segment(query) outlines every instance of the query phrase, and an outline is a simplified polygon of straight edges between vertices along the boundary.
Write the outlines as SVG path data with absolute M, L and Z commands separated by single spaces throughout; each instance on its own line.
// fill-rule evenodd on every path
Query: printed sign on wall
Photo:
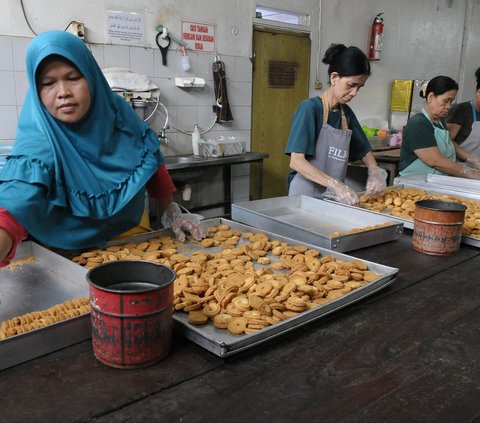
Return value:
M 182 41 L 184 42 L 188 49 L 200 52 L 215 52 L 215 25 L 185 21 L 182 21 Z
M 144 44 L 144 26 L 145 28 L 144 17 L 142 14 L 130 12 L 107 10 L 107 39 L 112 44 L 135 45 L 140 45 Z

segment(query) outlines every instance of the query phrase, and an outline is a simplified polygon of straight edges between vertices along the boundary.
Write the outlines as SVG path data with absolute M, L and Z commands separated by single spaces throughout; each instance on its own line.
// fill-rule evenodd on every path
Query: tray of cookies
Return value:
M 393 217 L 375 215 L 356 208 L 348 208 L 341 204 L 331 201 L 326 201 L 302 195 L 297 195 L 242 202 L 232 204 L 232 219 L 255 227 L 263 229 L 321 247 L 340 252 L 346 252 L 398 239 L 403 234 L 403 222 Z
M 76 265 L 69 260 L 31 241 L 24 241 L 19 246 L 15 256 L 9 265 L 0 270 L 0 370 L 7 368 L 87 339 L 91 337 L 91 328 L 88 301 L 88 286 L 85 276 L 87 270 Z
M 369 197 L 361 194 L 359 207 L 368 210 L 372 213 L 391 216 L 403 220 L 405 228 L 413 229 L 414 222 L 415 202 L 428 199 L 437 200 L 458 202 L 467 206 L 463 228 L 462 243 L 477 247 L 480 247 L 480 196 L 474 192 L 466 191 L 453 191 L 451 188 L 443 186 L 425 186 L 415 181 L 410 183 L 404 180 L 402 184 L 398 184 L 387 188 L 383 194 L 375 197 Z
M 398 269 L 371 262 L 359 260 L 351 256 L 321 248 L 273 233 L 230 220 L 217 218 L 204 221 L 209 229 L 209 236 L 200 242 L 192 240 L 182 243 L 175 240 L 170 231 L 162 230 L 136 236 L 123 241 L 116 241 L 104 249 L 87 251 L 71 259 L 86 268 L 92 268 L 107 260 L 143 259 L 168 265 L 176 272 L 173 308 L 174 329 L 195 343 L 221 357 L 229 356 L 265 342 L 354 303 L 391 284 L 397 276 Z

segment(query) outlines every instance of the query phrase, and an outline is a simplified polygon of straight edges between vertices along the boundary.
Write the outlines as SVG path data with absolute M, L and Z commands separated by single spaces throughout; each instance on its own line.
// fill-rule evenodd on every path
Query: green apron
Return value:
M 451 160 L 456 162 L 456 155 L 454 145 L 450 137 L 449 132 L 440 121 L 441 128 L 434 125 L 425 109 L 422 109 L 422 112 L 429 121 L 431 122 L 434 129 L 434 136 L 441 154 Z M 434 168 L 429 166 L 424 162 L 418 158 L 414 162 L 398 173 L 401 176 L 408 176 L 418 174 L 444 174 L 444 173 Z

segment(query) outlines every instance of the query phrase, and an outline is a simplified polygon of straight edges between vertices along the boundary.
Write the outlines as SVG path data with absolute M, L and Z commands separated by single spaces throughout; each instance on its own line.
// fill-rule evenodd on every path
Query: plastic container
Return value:
M 214 140 L 202 140 L 199 142 L 201 155 L 202 154 L 207 157 L 220 157 L 245 154 L 246 150 L 246 141 L 232 137 L 228 137 L 226 138 L 222 137 Z
M 415 203 L 414 225 L 412 241 L 412 245 L 414 249 L 425 254 L 445 256 L 454 254 L 458 251 L 461 241 L 465 212 L 467 207 L 460 203 L 436 200 L 422 200 Z
M 131 261 L 111 261 L 90 269 L 86 276 L 89 284 L 92 327 L 92 342 L 94 354 L 97 359 L 108 366 L 119 368 L 136 368 L 149 366 L 159 361 L 168 354 L 171 345 L 172 327 L 173 283 L 176 276 L 174 271 L 165 265 L 139 260 Z

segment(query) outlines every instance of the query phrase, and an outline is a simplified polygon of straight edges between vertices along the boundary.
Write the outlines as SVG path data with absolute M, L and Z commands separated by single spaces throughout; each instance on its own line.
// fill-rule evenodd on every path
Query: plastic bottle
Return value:
M 200 133 L 198 129 L 198 125 L 196 123 L 194 129 L 194 130 L 192 133 L 192 143 L 193 155 L 199 155 L 199 142 L 201 137 Z

